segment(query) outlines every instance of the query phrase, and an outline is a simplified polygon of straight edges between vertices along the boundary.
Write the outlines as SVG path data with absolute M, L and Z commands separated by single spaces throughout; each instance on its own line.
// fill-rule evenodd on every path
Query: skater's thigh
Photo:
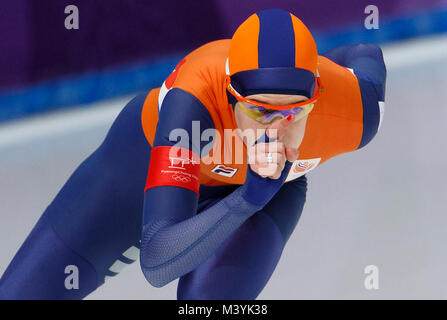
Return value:
M 141 123 L 141 113 L 144 103 L 145 95 L 140 95 L 131 101 L 121 112 L 114 122 L 102 144 L 77 168 L 45 212 L 58 236 L 71 248 L 91 263 L 97 271 L 100 283 L 107 275 L 112 276 L 116 274 L 111 266 L 118 260 L 129 264 L 137 256 L 138 252 L 134 247 L 138 247 L 140 238 L 144 188 L 150 156 L 151 148 L 144 135 Z

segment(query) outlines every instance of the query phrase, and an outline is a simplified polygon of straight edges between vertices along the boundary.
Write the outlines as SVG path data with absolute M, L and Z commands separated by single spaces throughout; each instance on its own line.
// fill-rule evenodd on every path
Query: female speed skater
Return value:
M 161 287 L 178 278 L 177 299 L 255 299 L 265 286 L 275 269 L 284 248 L 299 219 L 305 203 L 307 188 L 306 174 L 335 156 L 362 148 L 372 140 L 380 126 L 384 103 L 386 71 L 381 50 L 377 45 L 363 44 L 338 47 L 319 55 L 312 35 L 303 23 L 291 13 L 278 9 L 269 9 L 252 15 L 237 29 L 232 38 L 208 43 L 195 50 L 182 59 L 161 87 L 136 97 L 126 105 L 114 122 L 102 144 L 77 168 L 45 211 L 11 262 L 0 281 L 0 299 L 82 299 L 120 271 L 122 267 L 139 259 L 144 276 L 152 286 Z M 79 281 L 76 288 L 67 288 L 67 270 L 77 269 Z

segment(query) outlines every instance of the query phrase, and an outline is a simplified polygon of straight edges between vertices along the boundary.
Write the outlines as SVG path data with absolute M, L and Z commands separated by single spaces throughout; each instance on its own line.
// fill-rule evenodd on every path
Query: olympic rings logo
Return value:
M 178 182 L 181 182 L 186 183 L 191 181 L 191 178 L 187 177 L 187 176 L 175 174 L 175 175 L 172 176 L 172 180 L 173 179 Z

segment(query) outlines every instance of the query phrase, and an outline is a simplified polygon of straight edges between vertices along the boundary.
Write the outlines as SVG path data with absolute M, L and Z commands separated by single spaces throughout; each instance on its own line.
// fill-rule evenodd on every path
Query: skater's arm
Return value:
M 379 101 L 384 101 L 386 78 L 386 69 L 381 48 L 379 46 L 372 44 L 355 44 L 353 45 L 340 46 L 325 52 L 322 55 L 336 63 L 347 68 L 351 68 L 358 78 L 371 82 L 377 91 Z
M 283 183 L 285 176 L 277 180 L 259 178 L 257 174 L 249 170 L 245 184 L 223 199 L 204 211 L 197 215 L 198 193 L 198 186 L 180 187 L 175 181 L 175 185 L 157 185 L 156 177 L 150 175 L 158 173 L 149 169 L 148 183 L 151 187 L 146 190 L 144 206 L 141 250 L 140 257 L 141 265 L 144 275 L 151 284 L 158 287 L 162 286 L 192 270 L 213 253 L 231 233 L 235 230 L 248 218 L 263 207 L 273 196 Z M 164 160 L 157 157 L 166 156 L 166 148 L 174 145 L 177 141 L 170 141 L 169 136 L 173 128 L 191 128 L 191 121 L 200 120 L 200 131 L 213 127 L 212 121 L 203 105 L 191 95 L 178 91 L 176 96 L 166 96 L 168 103 L 163 104 L 151 158 L 150 166 L 156 166 Z M 190 157 L 200 155 L 199 143 L 194 143 L 191 138 L 189 142 Z M 180 97 L 183 102 L 187 101 L 187 113 L 179 114 Z M 188 173 L 198 175 L 199 164 L 195 164 Z M 187 148 L 187 144 L 181 146 Z

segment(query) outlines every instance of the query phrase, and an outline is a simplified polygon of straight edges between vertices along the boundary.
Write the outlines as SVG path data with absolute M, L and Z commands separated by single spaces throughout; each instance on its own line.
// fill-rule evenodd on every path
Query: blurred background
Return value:
M 3 5 L 0 11 L 0 154 L 0 276 L 42 213 L 77 166 L 98 147 L 121 108 L 135 95 L 160 85 L 180 59 L 188 52 L 210 41 L 230 37 L 240 23 L 255 11 L 275 7 L 291 11 L 307 25 L 316 39 L 320 53 L 340 45 L 355 43 L 377 43 L 383 48 L 388 73 L 384 122 L 375 139 L 366 147 L 354 153 L 341 155 L 308 174 L 309 187 L 307 202 L 301 219 L 284 252 L 278 267 L 258 299 L 410 299 L 447 298 L 447 285 L 443 279 L 447 258 L 443 245 L 447 240 L 447 218 L 444 200 L 447 194 L 446 180 L 447 132 L 447 0 L 340 0 L 332 1 L 276 0 L 238 1 L 234 0 L 154 1 L 132 0 L 15 0 Z M 160 289 L 151 287 L 143 277 L 138 263 L 133 263 L 87 298 L 94 299 L 176 299 L 176 281 Z M 380 286 L 378 290 L 366 290 L 364 284 L 366 265 L 376 265 L 379 269 Z M 64 25 L 67 5 L 76 5 L 79 10 L 79 30 L 67 30 Z M 379 11 L 379 29 L 365 29 L 365 7 L 375 4 Z

